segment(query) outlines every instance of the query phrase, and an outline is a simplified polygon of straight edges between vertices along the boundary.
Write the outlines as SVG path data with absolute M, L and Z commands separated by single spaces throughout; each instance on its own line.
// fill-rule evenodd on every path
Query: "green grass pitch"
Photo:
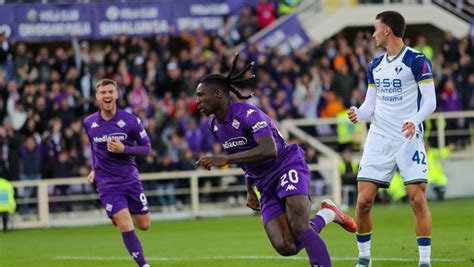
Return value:
M 264 232 L 259 216 L 247 216 L 197 220 L 189 221 L 153 222 L 149 232 L 138 232 L 151 266 L 308 266 L 305 251 L 294 257 L 280 257 L 272 248 Z M 118 231 L 110 225 L 89 227 L 12 231 L 5 234 L 0 233 L 0 267 L 30 267 L 115 266 L 135 266 L 125 249 Z M 440 203 L 434 202 L 430 203 L 433 220 L 433 241 L 432 255 L 434 267 L 455 266 L 474 267 L 474 199 L 467 200 L 452 200 Z M 375 266 L 417 266 L 417 249 L 413 227 L 413 215 L 408 205 L 392 206 L 376 206 L 373 211 L 374 227 L 373 231 L 372 254 Z M 344 232 L 338 225 L 332 224 L 323 229 L 322 235 L 333 259 L 333 266 L 353 266 L 357 251 L 354 235 Z

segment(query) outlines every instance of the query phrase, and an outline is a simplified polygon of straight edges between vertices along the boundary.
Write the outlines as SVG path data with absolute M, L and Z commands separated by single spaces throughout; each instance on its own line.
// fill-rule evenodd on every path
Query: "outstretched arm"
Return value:
M 233 154 L 229 155 L 217 156 L 205 156 L 200 158 L 195 164 L 200 165 L 209 170 L 212 166 L 222 166 L 230 164 L 253 163 L 259 162 L 274 158 L 277 156 L 277 148 L 274 140 L 271 135 L 268 135 L 256 140 L 257 146 L 251 149 Z
M 269 136 L 264 136 L 257 140 L 256 141 L 258 145 L 252 149 L 229 155 L 229 164 L 251 163 L 255 163 L 263 161 L 277 157 L 277 147 L 274 140 L 272 136 L 268 135 Z

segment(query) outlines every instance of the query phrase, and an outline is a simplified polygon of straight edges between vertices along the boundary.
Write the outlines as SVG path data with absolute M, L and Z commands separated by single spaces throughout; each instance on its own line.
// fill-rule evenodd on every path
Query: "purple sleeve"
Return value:
M 125 154 L 134 155 L 141 155 L 145 156 L 149 154 L 151 150 L 151 147 L 149 143 L 148 145 L 138 146 L 125 146 L 124 152 Z
M 89 139 L 89 142 L 91 151 L 91 155 L 90 159 L 91 163 L 91 170 L 94 170 L 94 152 L 93 148 L 92 139 L 91 139 L 87 130 L 88 129 L 86 120 L 84 120 L 83 123 L 83 127 L 85 132 Z
M 137 117 L 136 123 L 135 123 L 133 128 L 132 129 L 132 135 L 134 139 L 137 143 L 137 146 L 125 146 L 124 151 L 125 154 L 134 155 L 141 155 L 145 156 L 149 154 L 151 151 L 151 146 L 149 138 L 140 120 Z
M 247 118 L 246 123 L 247 127 L 249 127 L 252 134 L 254 138 L 254 140 L 257 140 L 264 136 L 272 136 L 271 122 L 270 118 L 260 110 L 257 110 L 257 111 L 250 114 Z

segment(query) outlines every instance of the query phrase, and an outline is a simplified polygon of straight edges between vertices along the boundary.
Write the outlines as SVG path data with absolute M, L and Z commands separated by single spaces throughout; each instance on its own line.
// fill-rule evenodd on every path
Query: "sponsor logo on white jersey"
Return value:
M 140 136 L 142 139 L 146 137 L 147 135 L 146 130 L 142 130 L 140 133 Z
M 123 141 L 127 139 L 127 134 L 125 133 L 114 133 L 107 135 L 105 134 L 101 136 L 97 136 L 93 138 L 93 141 L 96 143 L 102 143 L 111 140 Z
M 225 148 L 223 149 L 227 149 L 236 147 L 243 146 L 247 144 L 247 139 L 244 137 L 237 137 L 228 140 L 223 144 L 221 145 Z
M 240 122 L 238 120 L 234 119 L 232 123 L 232 126 L 236 129 L 238 129 L 240 125 Z
M 286 191 L 293 191 L 298 189 L 294 186 L 295 185 L 289 184 L 286 189 Z
M 108 203 L 106 205 L 106 209 L 105 207 L 106 211 L 111 212 L 113 208 L 113 205 Z
M 95 122 L 93 122 L 91 126 L 91 130 L 93 128 L 97 128 L 100 126 Z
M 117 122 L 117 125 L 121 128 L 122 128 L 127 124 L 122 120 L 121 120 Z
M 249 117 L 249 115 L 250 115 L 256 111 L 257 110 L 252 109 L 248 109 L 250 110 L 247 110 L 246 116 Z
M 252 127 L 253 132 L 257 132 L 259 130 L 264 128 L 268 126 L 267 122 L 263 121 L 258 121 L 260 122 L 255 123 Z

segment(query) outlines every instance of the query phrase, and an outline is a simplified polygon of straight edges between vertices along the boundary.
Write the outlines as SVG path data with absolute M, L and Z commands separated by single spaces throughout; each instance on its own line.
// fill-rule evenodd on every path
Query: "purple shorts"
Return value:
M 103 207 L 106 211 L 109 218 L 111 218 L 116 213 L 125 208 L 128 208 L 131 214 L 145 214 L 149 213 L 148 203 L 141 182 L 138 182 L 133 184 L 122 187 L 112 189 L 108 189 L 101 192 L 100 196 L 100 200 Z
M 276 176 L 264 178 L 266 183 L 262 188 L 257 187 L 261 194 L 260 205 L 261 203 L 263 225 L 266 225 L 269 221 L 286 212 L 285 203 L 285 198 L 294 195 L 305 195 L 309 196 L 310 188 L 310 171 L 304 159 L 301 159 L 290 164 L 281 169 Z

